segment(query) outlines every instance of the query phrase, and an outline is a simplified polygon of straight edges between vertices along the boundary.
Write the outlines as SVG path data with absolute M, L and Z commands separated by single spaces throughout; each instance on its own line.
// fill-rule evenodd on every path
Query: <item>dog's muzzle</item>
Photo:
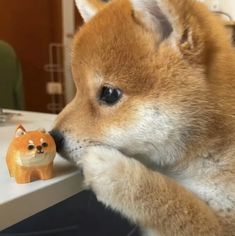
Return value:
M 54 129 L 49 132 L 49 133 L 53 138 L 55 142 L 56 146 L 56 151 L 59 152 L 63 149 L 64 141 L 64 135 L 58 130 Z

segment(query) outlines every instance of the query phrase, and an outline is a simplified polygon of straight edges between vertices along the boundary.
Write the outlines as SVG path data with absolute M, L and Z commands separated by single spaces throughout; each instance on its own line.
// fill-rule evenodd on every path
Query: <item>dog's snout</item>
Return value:
M 37 147 L 36 145 L 37 153 L 40 154 L 44 153 L 43 148 L 41 145 L 38 145 Z
M 40 145 L 36 147 L 38 151 L 41 151 L 42 149 L 42 145 L 41 147 Z
M 57 152 L 58 152 L 62 149 L 64 141 L 64 137 L 63 134 L 58 130 L 54 129 L 49 132 L 52 137 L 53 137 L 54 141 L 55 141 L 56 147 Z

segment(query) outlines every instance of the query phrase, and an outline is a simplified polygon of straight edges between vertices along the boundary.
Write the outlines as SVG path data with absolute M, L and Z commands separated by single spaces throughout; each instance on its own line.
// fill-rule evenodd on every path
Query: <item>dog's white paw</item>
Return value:
M 86 187 L 91 188 L 95 193 L 98 199 L 104 202 L 109 202 L 111 199 L 113 194 L 117 194 L 122 191 L 122 186 L 126 185 L 123 176 L 124 172 L 126 172 L 129 165 L 130 159 L 118 151 L 114 149 L 98 146 L 96 147 L 91 147 L 89 148 L 79 164 L 81 164 L 83 170 L 84 180 Z

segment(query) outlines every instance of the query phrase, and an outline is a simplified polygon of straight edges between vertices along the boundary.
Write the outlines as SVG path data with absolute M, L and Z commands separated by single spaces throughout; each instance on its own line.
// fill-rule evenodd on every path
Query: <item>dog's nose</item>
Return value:
M 63 145 L 64 141 L 64 137 L 62 133 L 59 131 L 55 129 L 54 129 L 49 132 L 50 134 L 53 138 L 55 142 L 56 146 L 57 153 L 58 151 L 59 153 L 61 149 L 62 150 Z
M 42 148 L 42 146 L 38 145 L 40 146 L 36 146 L 37 152 L 37 153 L 41 154 L 39 153 L 43 153 Z

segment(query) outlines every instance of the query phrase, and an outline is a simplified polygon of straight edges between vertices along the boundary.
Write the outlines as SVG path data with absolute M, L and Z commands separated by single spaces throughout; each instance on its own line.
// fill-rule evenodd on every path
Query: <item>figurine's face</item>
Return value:
M 54 141 L 52 137 L 47 133 L 43 130 L 33 131 L 27 132 L 22 128 L 24 127 L 19 127 L 16 132 L 16 137 L 15 135 L 14 143 L 16 154 L 15 160 L 18 165 L 28 167 L 35 166 L 39 166 L 46 165 L 53 161 L 54 157 L 55 157 L 56 149 Z

